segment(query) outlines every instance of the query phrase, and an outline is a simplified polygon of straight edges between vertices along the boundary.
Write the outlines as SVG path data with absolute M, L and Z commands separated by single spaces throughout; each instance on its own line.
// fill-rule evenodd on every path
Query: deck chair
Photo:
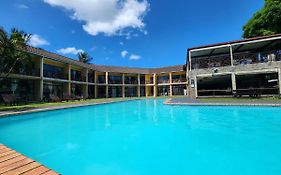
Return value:
M 10 105 L 17 104 L 15 97 L 11 94 L 1 94 L 3 100 L 5 104 L 6 105 Z
M 50 101 L 55 102 L 56 102 L 62 101 L 58 96 L 54 94 L 50 94 L 49 97 L 50 97 Z

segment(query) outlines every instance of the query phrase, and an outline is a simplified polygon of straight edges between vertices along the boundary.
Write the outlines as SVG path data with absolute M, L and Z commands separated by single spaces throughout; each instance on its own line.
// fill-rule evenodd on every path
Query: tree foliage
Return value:
M 259 11 L 254 14 L 254 15 L 243 28 L 244 33 L 242 37 L 247 38 L 253 37 L 270 35 L 274 34 L 281 33 L 281 0 L 265 0 L 265 4 L 263 8 Z
M 25 52 L 27 45 L 27 44 L 31 37 L 31 34 L 28 34 L 15 28 L 11 29 L 11 33 L 9 34 L 2 28 L 0 28 L 0 74 L 5 73 L 7 78 L 8 76 L 11 72 L 19 72 L 22 67 L 28 67 L 30 64 L 31 60 L 31 56 L 29 53 Z
M 78 57 L 79 61 L 80 61 L 84 63 L 90 63 L 93 59 L 88 53 L 84 52 L 80 52 L 79 54 L 78 52 Z

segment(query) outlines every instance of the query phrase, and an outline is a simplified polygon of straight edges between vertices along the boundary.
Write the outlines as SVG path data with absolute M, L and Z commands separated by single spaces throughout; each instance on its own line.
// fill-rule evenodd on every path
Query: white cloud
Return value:
M 133 54 L 128 58 L 131 60 L 137 60 L 141 59 L 141 56 L 139 55 Z
M 23 4 L 15 4 L 16 7 L 20 9 L 28 9 L 29 7 L 27 5 Z
M 72 54 L 76 55 L 81 52 L 83 52 L 83 50 L 81 49 L 77 49 L 74 47 L 67 47 L 69 48 L 64 48 L 57 50 L 58 53 L 63 54 Z
M 125 58 L 129 53 L 129 52 L 125 50 L 121 52 L 122 59 L 123 58 Z
M 37 47 L 46 45 L 50 45 L 50 43 L 46 40 L 40 36 L 36 34 L 34 34 L 33 36 L 32 34 L 30 41 L 29 40 L 29 45 L 34 46 L 32 47 Z
M 149 9 L 149 3 L 145 0 L 78 0 L 44 0 L 44 2 L 49 4 L 52 6 L 57 6 L 62 7 L 72 12 L 72 19 L 84 22 L 83 29 L 88 33 L 92 35 L 104 34 L 109 36 L 116 35 L 125 35 L 129 29 L 137 29 L 142 31 L 145 26 L 144 19 L 145 15 Z

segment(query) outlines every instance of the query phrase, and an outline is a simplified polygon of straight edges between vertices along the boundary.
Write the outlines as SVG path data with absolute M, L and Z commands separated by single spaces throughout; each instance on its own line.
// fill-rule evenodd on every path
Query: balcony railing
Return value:
M 268 62 L 281 61 L 281 50 L 279 50 L 277 51 L 258 52 L 250 52 L 236 53 L 233 55 L 234 61 L 234 65 L 242 65 L 249 64 L 264 63 Z
M 153 80 L 150 80 L 146 81 L 146 84 L 154 84 L 154 81 Z
M 97 83 L 104 84 L 106 83 L 105 76 L 98 76 Z
M 281 61 L 281 50 L 271 50 L 273 51 L 253 52 L 248 52 L 234 53 L 233 56 L 233 65 L 243 65 L 250 64 L 263 63 L 270 62 Z M 191 62 L 192 64 L 192 69 L 200 69 L 217 67 L 230 66 L 231 64 L 231 60 L 230 55 L 226 54 L 226 55 L 215 56 L 207 57 L 193 58 Z
M 17 74 L 30 76 L 34 76 L 39 77 L 40 75 L 40 69 L 29 69 L 31 70 L 27 69 L 20 69 L 18 70 L 13 70 L 12 69 L 11 74 Z
M 185 78 L 180 78 L 176 79 L 172 79 L 172 83 L 183 83 L 187 81 Z
M 122 84 L 122 80 L 109 80 L 109 84 Z
M 68 80 L 68 74 L 58 73 L 56 73 L 45 71 L 44 70 L 43 75 L 44 77 L 49 78 L 57 79 Z
M 138 84 L 138 81 L 136 77 L 125 77 L 125 84 Z
M 157 83 L 160 84 L 166 84 L 170 83 L 170 80 L 169 79 L 166 79 L 162 80 L 158 80 Z
M 209 57 L 203 57 L 195 58 L 191 60 L 192 65 L 192 69 L 200 69 L 209 68 L 218 67 L 229 66 L 231 65 L 231 61 L 230 54 L 226 54 L 226 55 L 213 56 Z
M 88 82 L 90 83 L 94 83 L 94 75 L 90 74 L 88 74 Z
M 86 82 L 86 77 L 76 76 L 75 77 L 71 77 L 71 80 L 74 81 Z

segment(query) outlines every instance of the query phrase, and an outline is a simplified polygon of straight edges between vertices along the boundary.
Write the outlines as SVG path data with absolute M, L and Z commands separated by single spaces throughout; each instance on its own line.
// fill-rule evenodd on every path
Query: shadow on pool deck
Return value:
M 169 99 L 164 102 L 164 104 L 169 105 L 178 105 L 197 106 L 265 106 L 280 107 L 281 105 L 281 100 L 280 102 L 274 101 L 258 101 L 252 102 L 254 101 L 248 101 L 236 99 L 234 101 L 230 99 L 229 100 L 225 99 L 222 101 L 215 101 L 217 100 L 211 101 L 204 101 L 199 99 L 183 98 L 175 98 L 173 99 Z

